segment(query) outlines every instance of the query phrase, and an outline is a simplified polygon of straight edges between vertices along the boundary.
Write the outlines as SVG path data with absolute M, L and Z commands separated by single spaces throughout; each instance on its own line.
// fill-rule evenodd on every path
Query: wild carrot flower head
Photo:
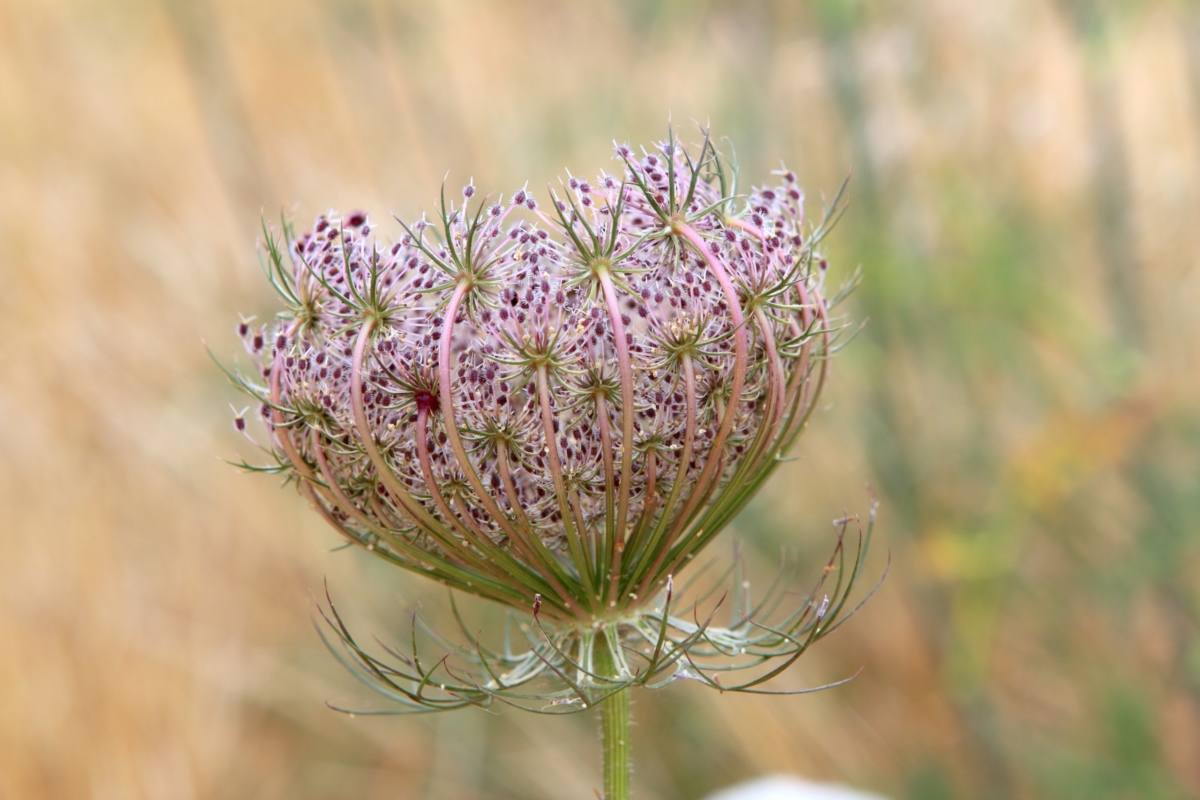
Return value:
M 564 631 L 638 624 L 654 617 L 647 604 L 745 505 L 799 434 L 814 408 L 826 374 L 833 333 L 823 280 L 826 262 L 816 249 L 836 213 L 836 199 L 816 226 L 806 222 L 804 197 L 791 171 L 741 197 L 733 171 L 706 137 L 696 152 L 670 138 L 641 153 L 617 145 L 618 171 L 589 180 L 573 177 L 538 200 L 525 188 L 508 197 L 480 196 L 472 184 L 440 204 L 433 218 L 401 223 L 396 242 L 385 241 L 376 222 L 361 212 L 322 215 L 300 236 L 284 225 L 282 244 L 267 233 L 267 271 L 288 307 L 272 325 L 241 330 L 265 385 L 242 382 L 260 398 L 275 458 L 332 526 L 376 555 L 455 588 L 538 613 Z

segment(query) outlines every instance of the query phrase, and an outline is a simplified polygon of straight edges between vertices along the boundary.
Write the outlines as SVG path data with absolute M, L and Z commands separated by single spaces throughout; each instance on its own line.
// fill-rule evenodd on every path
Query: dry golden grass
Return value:
M 737 778 L 779 769 L 858 783 L 907 797 L 1200 797 L 1200 561 L 1196 534 L 1200 345 L 1200 14 L 1178 4 L 1106 8 L 1093 20 L 1081 4 L 947 0 L 865 9 L 849 3 L 625 3 L 312 1 L 0 2 L 0 798 L 586 798 L 599 778 L 592 721 L 465 712 L 436 719 L 348 719 L 324 708 L 326 698 L 369 703 L 322 648 L 308 621 L 324 576 L 364 628 L 399 636 L 406 606 L 431 589 L 352 553 L 327 554 L 336 540 L 294 494 L 219 461 L 240 451 L 227 406 L 236 401 L 203 349 L 233 358 L 236 315 L 275 311 L 254 257 L 260 210 L 306 219 L 328 206 L 410 214 L 430 206 L 444 173 L 503 191 L 608 166 L 612 138 L 642 143 L 662 136 L 668 112 L 681 127 L 696 119 L 733 138 L 750 181 L 786 158 L 814 198 L 854 167 L 857 200 L 830 249 L 842 275 L 862 259 L 868 282 L 856 313 L 872 317 L 868 333 L 846 351 L 824 414 L 739 532 L 816 555 L 830 544 L 824 521 L 865 503 L 863 483 L 877 482 L 885 499 L 881 543 L 893 553 L 893 574 L 871 606 L 782 683 L 793 688 L 866 670 L 849 689 L 778 701 L 711 695 L 689 685 L 637 700 L 639 797 L 692 798 Z M 1183 532 L 1155 551 L 1138 532 L 1158 520 Z

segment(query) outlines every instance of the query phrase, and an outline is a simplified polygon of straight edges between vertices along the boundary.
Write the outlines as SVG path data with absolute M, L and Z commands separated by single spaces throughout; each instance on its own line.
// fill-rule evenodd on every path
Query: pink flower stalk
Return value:
M 830 332 L 820 278 L 804 228 L 803 198 L 792 173 L 742 199 L 734 196 L 720 158 L 706 140 L 696 160 L 672 139 L 640 158 L 619 145 L 624 176 L 601 175 L 594 184 L 572 177 L 545 213 L 525 189 L 506 202 L 476 201 L 474 186 L 464 188 L 462 205 L 443 204 L 435 225 L 419 219 L 394 245 L 381 241 L 366 214 L 319 216 L 310 232 L 287 238 L 285 254 L 270 245 L 272 277 L 290 307 L 279 322 L 246 338 L 270 383 L 262 398 L 280 459 L 299 479 L 300 488 L 335 527 L 379 556 L 466 591 L 525 608 L 540 594 L 542 614 L 583 620 L 624 615 L 706 545 L 750 498 L 806 423 L 825 379 Z

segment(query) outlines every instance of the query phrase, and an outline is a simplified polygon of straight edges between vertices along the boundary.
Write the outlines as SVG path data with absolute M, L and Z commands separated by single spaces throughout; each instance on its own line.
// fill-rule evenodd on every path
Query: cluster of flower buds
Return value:
M 272 442 L 266 449 L 333 527 L 374 554 L 458 589 L 528 610 L 568 631 L 639 619 L 678 570 L 706 546 L 750 499 L 805 426 L 825 380 L 835 332 L 823 286 L 826 262 L 816 249 L 839 212 L 840 192 L 816 224 L 805 224 L 804 197 L 792 172 L 781 170 L 777 184 L 737 194 L 737 174 L 706 136 L 696 152 L 671 137 L 640 154 L 618 145 L 619 173 L 587 181 L 572 176 L 539 204 L 525 188 L 504 199 L 478 197 L 470 184 L 457 202 L 442 197 L 435 218 L 403 223 L 397 242 L 385 242 L 365 213 L 323 215 L 301 236 L 284 223 L 282 243 L 267 230 L 265 269 L 288 307 L 272 325 L 239 327 L 262 380 L 236 379 L 259 399 Z
M 238 325 L 258 374 L 229 376 L 260 403 L 274 463 L 253 469 L 285 474 L 351 544 L 457 589 L 532 612 L 534 625 L 518 623 L 529 649 L 504 649 L 457 648 L 458 668 L 443 658 L 424 668 L 415 648 L 390 665 L 360 649 L 330 602 L 331 651 L 402 711 L 439 710 L 500 702 L 548 712 L 580 711 L 636 685 L 655 687 L 685 677 L 727 691 L 774 693 L 759 687 L 837 627 L 862 566 L 871 525 L 848 566 L 841 519 L 833 556 L 807 598 L 780 616 L 780 581 L 755 605 L 744 578 L 734 582 L 730 627 L 672 617 L 673 574 L 695 557 L 748 502 L 805 427 L 820 394 L 838 331 L 829 314 L 853 283 L 832 298 L 822 293 L 827 264 L 817 248 L 840 214 L 841 190 L 816 224 L 805 223 L 803 194 L 786 168 L 777 183 L 739 195 L 737 174 L 706 135 L 697 152 L 669 137 L 640 154 L 618 144 L 619 174 L 568 180 L 540 203 L 524 188 L 507 199 L 477 198 L 474 185 L 463 187 L 461 201 L 440 200 L 436 217 L 402 225 L 398 242 L 382 242 L 364 212 L 323 215 L 301 236 L 284 220 L 281 241 L 265 227 L 265 271 L 288 307 L 270 326 Z M 731 670 L 760 668 L 758 675 L 737 685 L 727 680 Z M 234 426 L 250 436 L 240 412 Z

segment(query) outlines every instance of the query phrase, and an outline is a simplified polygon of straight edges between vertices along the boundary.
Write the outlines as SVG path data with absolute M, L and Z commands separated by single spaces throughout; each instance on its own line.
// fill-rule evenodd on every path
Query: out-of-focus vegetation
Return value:
M 362 629 L 402 637 L 408 607 L 422 597 L 435 616 L 440 593 L 353 552 L 327 553 L 337 540 L 291 491 L 235 472 L 216 457 L 242 453 L 226 404 L 237 400 L 203 350 L 233 356 L 236 311 L 264 316 L 275 307 L 253 257 L 260 210 L 308 218 L 329 206 L 411 215 L 431 206 L 444 173 L 501 191 L 609 167 L 612 138 L 644 143 L 699 119 L 732 139 L 748 181 L 787 161 L 815 200 L 853 169 L 851 210 L 829 242 L 835 279 L 862 263 L 866 278 L 852 305 L 865 330 L 840 356 L 825 412 L 736 528 L 764 577 L 780 546 L 800 550 L 817 569 L 842 508 L 865 510 L 867 481 L 883 500 L 876 571 L 890 549 L 893 572 L 872 603 L 782 681 L 793 689 L 864 671 L 848 688 L 781 700 L 717 695 L 687 684 L 635 699 L 638 794 L 689 800 L 737 779 L 776 770 L 854 783 L 902 798 L 1180 798 L 1200 796 L 1200 69 L 1200 8 L 1181 2 L 682 2 L 599 3 L 310 1 L 4 2 L 0 15 L 0 798 L 587 798 L 599 780 L 594 722 L 469 711 L 435 718 L 344 718 L 322 702 L 372 703 L 322 648 L 308 621 L 323 576 Z

